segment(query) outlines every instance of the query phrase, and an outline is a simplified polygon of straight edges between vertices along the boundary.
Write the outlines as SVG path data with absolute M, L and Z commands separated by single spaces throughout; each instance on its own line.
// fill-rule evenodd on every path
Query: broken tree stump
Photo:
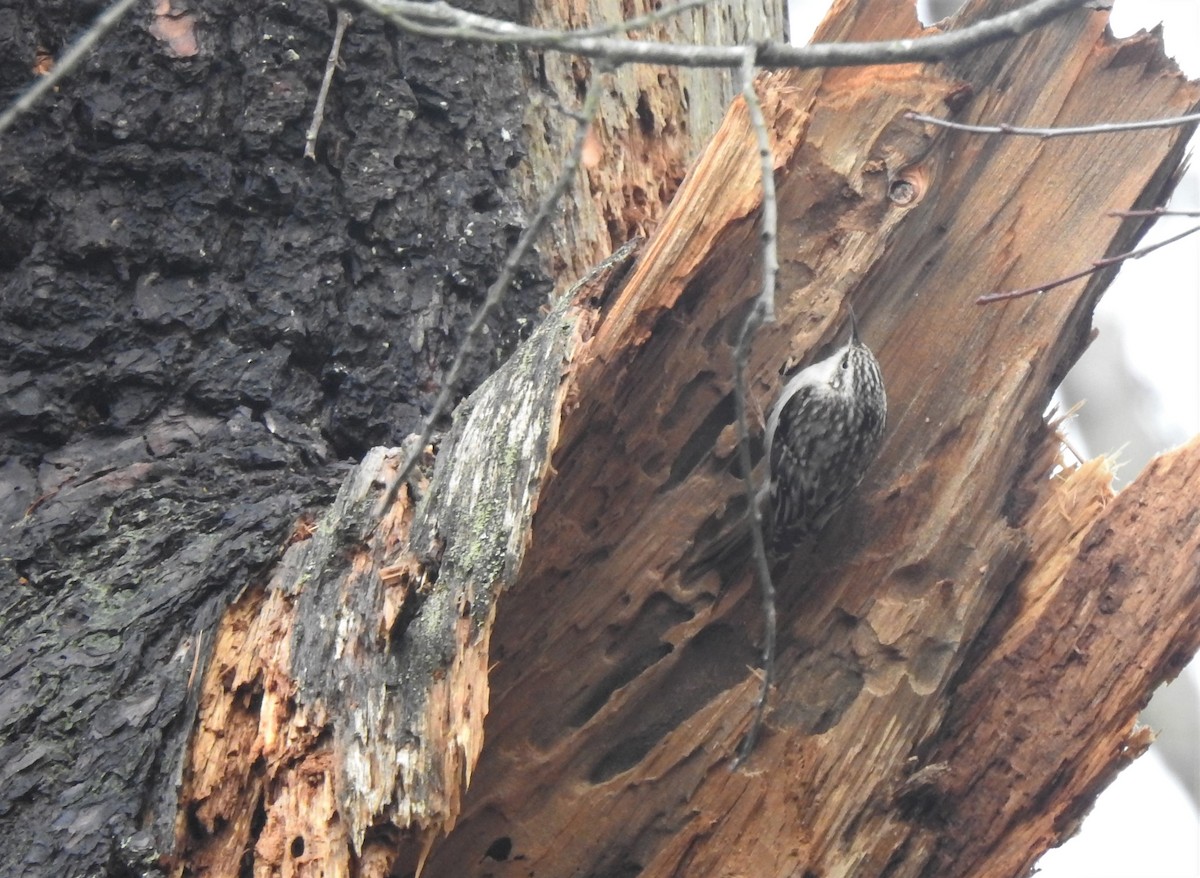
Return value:
M 1056 382 L 1085 344 L 1090 310 L 1113 272 L 1105 271 L 1048 295 L 979 308 L 977 294 L 1051 279 L 1130 244 L 1146 227 L 1108 212 L 1162 203 L 1175 178 L 1188 132 L 1171 129 L 1047 141 L 949 133 L 906 119 L 909 111 L 1020 125 L 1069 124 L 1181 114 L 1197 104 L 1197 89 L 1170 67 L 1154 34 L 1112 40 L 1102 10 L 1079 10 L 1030 35 L 939 65 L 769 73 L 757 82 L 774 143 L 781 224 L 778 322 L 760 332 L 751 362 L 751 393 L 765 409 L 789 360 L 810 361 L 839 336 L 850 299 L 888 380 L 891 419 L 883 451 L 855 499 L 780 583 L 780 666 L 765 734 L 744 772 L 727 770 L 757 687 L 758 603 L 746 575 L 717 602 L 717 581 L 681 582 L 681 562 L 735 513 L 742 490 L 732 466 L 730 347 L 757 286 L 758 170 L 744 105 L 737 102 L 630 268 L 619 260 L 563 297 L 542 328 L 460 411 L 428 485 L 414 484 L 392 509 L 376 509 L 396 463 L 383 450 L 368 454 L 327 514 L 298 536 L 268 584 L 247 592 L 224 617 L 201 689 L 201 712 L 181 792 L 180 863 L 232 875 L 248 858 L 265 869 L 324 868 L 335 874 L 1018 875 L 1067 832 L 1102 783 L 1146 742 L 1131 729 L 1138 705 L 1197 648 L 1200 523 L 1173 499 L 1194 476 L 1200 454 L 1195 443 L 1151 465 L 1126 494 L 1108 498 L 1099 466 L 1084 466 L 1050 479 L 1059 440 L 1041 417 Z M 866 40 L 920 35 L 916 23 L 883 0 L 839 4 L 816 39 Z M 949 26 L 961 26 L 1012 5 L 978 0 Z M 1148 555 L 1145 546 L 1169 533 L 1171 552 Z

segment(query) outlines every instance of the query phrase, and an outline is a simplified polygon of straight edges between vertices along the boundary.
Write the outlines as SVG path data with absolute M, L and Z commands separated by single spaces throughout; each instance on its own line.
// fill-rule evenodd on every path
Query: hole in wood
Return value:
M 496 839 L 490 844 L 485 853 L 485 857 L 497 861 L 505 861 L 510 857 L 513 845 L 510 837 L 503 836 Z
M 906 206 L 914 202 L 917 197 L 917 192 L 916 188 L 911 181 L 901 179 L 893 182 L 889 189 L 889 197 L 892 202 L 900 206 Z
M 609 700 L 615 692 L 639 676 L 650 667 L 672 652 L 673 648 L 670 644 L 662 643 L 644 650 L 630 657 L 608 675 L 592 690 L 571 719 L 570 725 L 577 728 L 582 726 L 596 714 Z
M 629 730 L 627 736 L 608 750 L 588 773 L 589 783 L 600 784 L 640 763 L 664 737 L 715 698 L 742 681 L 759 662 L 758 651 L 747 638 L 746 631 L 721 623 L 706 627 L 681 648 L 679 658 L 671 668 L 640 690 L 621 707 L 622 717 L 614 720 L 614 726 Z
M 732 394 L 727 394 L 698 425 L 681 447 L 673 461 L 670 474 L 659 490 L 659 493 L 666 493 L 686 479 L 700 462 L 712 454 L 717 438 L 734 419 L 735 413 Z

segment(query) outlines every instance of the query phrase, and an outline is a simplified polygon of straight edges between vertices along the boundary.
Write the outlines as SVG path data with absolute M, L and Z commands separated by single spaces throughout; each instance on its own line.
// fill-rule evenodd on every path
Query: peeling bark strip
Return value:
M 528 341 L 455 412 L 455 426 L 439 451 L 437 471 L 408 537 L 409 553 L 376 576 L 382 556 L 363 566 L 354 582 L 309 584 L 303 589 L 297 617 L 309 636 L 299 638 L 293 664 L 301 684 L 301 702 L 319 704 L 333 719 L 343 810 L 355 849 L 361 849 L 367 830 L 382 818 L 400 826 L 423 830 L 428 842 L 452 828 L 484 738 L 482 725 L 488 702 L 489 635 L 498 591 L 512 580 L 519 565 L 562 404 L 562 372 L 578 347 L 592 299 L 602 299 L 606 281 L 623 277 L 628 248 L 565 296 Z M 388 793 L 377 781 L 395 775 L 398 786 Z

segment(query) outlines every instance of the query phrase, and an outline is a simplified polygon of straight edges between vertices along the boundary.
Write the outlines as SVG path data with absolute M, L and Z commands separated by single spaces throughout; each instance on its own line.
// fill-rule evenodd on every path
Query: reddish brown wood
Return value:
M 952 65 L 771 75 L 759 80 L 779 166 L 782 265 L 778 321 L 755 346 L 752 385 L 764 405 L 784 361 L 833 339 L 849 293 L 887 374 L 893 413 L 888 443 L 860 498 L 783 586 L 783 647 L 769 733 L 746 773 L 729 775 L 727 762 L 751 708 L 759 627 L 754 594 L 741 587 L 714 607 L 715 582 L 692 590 L 678 582 L 679 561 L 741 487 L 725 471 L 732 445 L 727 392 L 731 340 L 756 282 L 756 168 L 743 108 L 738 104 L 684 185 L 620 297 L 601 313 L 594 337 L 576 354 L 567 395 L 578 403 L 564 418 L 522 573 L 497 608 L 487 741 L 459 826 L 431 855 L 431 874 L 460 875 L 503 838 L 522 859 L 488 866 L 497 873 L 782 874 L 978 874 L 980 861 L 943 855 L 918 814 L 898 803 L 944 726 L 969 647 L 1017 581 L 1037 532 L 1021 528 L 1022 504 L 1051 504 L 1040 416 L 1057 378 L 1081 347 L 1087 313 L 1106 278 L 1034 301 L 983 310 L 972 302 L 979 292 L 1051 276 L 1126 242 L 1135 230 L 1104 218 L 1111 209 L 1160 200 L 1181 152 L 1179 131 L 1152 142 L 1116 134 L 1096 141 L 1054 142 L 944 135 L 903 121 L 905 110 L 943 112 L 973 90 L 962 117 L 1028 124 L 1152 116 L 1189 109 L 1197 93 L 1177 75 L 1165 75 L 1153 36 L 1117 43 L 1104 35 L 1105 16 L 1088 12 Z M 844 4 L 824 36 L 866 39 L 902 36 L 891 3 Z M 915 186 L 918 198 L 899 206 L 888 199 L 898 179 Z M 988 874 L 1018 874 L 1036 850 L 1019 838 L 1020 863 Z M 1097 788 L 1082 775 L 1037 782 Z M 975 3 L 967 17 L 987 15 L 999 5 Z M 986 765 L 1004 752 L 980 749 L 974 756 Z M 977 784 L 971 796 L 1001 795 Z M 1159 678 L 1140 674 L 1143 693 Z
M 730 368 L 732 343 L 758 281 L 758 164 L 743 104 L 736 102 L 622 286 L 587 285 L 550 318 L 562 348 L 525 350 L 499 377 L 509 388 L 550 387 L 555 400 L 526 421 L 497 415 L 473 429 L 462 412 L 439 460 L 429 505 L 414 515 L 423 536 L 407 551 L 395 518 L 372 532 L 368 483 L 388 467 L 358 473 L 359 499 L 339 506 L 360 542 L 346 555 L 344 584 L 312 607 L 362 635 L 328 657 L 362 701 L 337 702 L 339 689 L 299 688 L 295 715 L 335 728 L 329 753 L 339 806 L 328 837 L 365 848 L 369 862 L 430 875 L 1021 875 L 1040 852 L 1070 832 L 1079 810 L 1144 741 L 1129 731 L 1139 703 L 1197 647 L 1200 522 L 1181 502 L 1159 502 L 1195 476 L 1195 447 L 1158 463 L 1114 502 L 1095 464 L 1049 481 L 1058 440 L 1041 418 L 1056 381 L 1083 348 L 1090 312 L 1111 272 L 1036 298 L 981 309 L 977 294 L 1055 277 L 1104 253 L 1126 248 L 1144 227 L 1108 218 L 1109 210 L 1160 203 L 1172 185 L 1187 137 L 1178 129 L 1051 141 L 949 134 L 905 120 L 907 110 L 1026 125 L 1153 117 L 1188 111 L 1200 94 L 1165 61 L 1156 35 L 1113 41 L 1103 12 L 1088 10 L 950 64 L 767 74 L 758 83 L 775 148 L 781 224 L 778 322 L 759 334 L 749 381 L 758 407 L 767 405 L 788 360 L 809 360 L 840 335 L 850 299 L 887 376 L 891 416 L 884 449 L 855 500 L 781 581 L 779 674 L 764 737 L 745 771 L 728 770 L 756 691 L 760 609 L 750 582 L 680 581 L 688 555 L 736 512 Z M 920 33 L 889 1 L 841 2 L 819 39 L 884 39 Z M 509 446 L 486 436 L 533 425 L 520 479 L 439 507 L 439 487 L 503 460 Z M 388 656 L 442 649 L 443 662 L 425 678 L 398 673 Z M 977 0 L 958 23 L 991 15 L 1012 3 Z M 451 624 L 422 627 L 435 607 L 455 609 Z M 1177 544 L 1157 557 L 1140 548 L 1170 533 Z M 398 723 L 414 737 L 387 760 Z M 271 847 L 263 867 L 286 869 L 291 860 Z M 284 589 L 312 589 L 298 573 Z M 349 772 L 366 755 L 373 772 Z

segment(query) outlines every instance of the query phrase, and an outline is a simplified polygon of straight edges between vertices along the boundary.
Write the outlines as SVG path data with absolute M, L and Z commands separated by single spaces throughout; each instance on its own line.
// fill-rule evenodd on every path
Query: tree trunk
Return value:
M 5 609 L 3 814 L 6 872 L 142 871 L 176 840 L 162 866 L 204 874 L 1022 875 L 1044 849 L 1067 835 L 1100 787 L 1148 742 L 1133 726 L 1137 708 L 1200 641 L 1200 521 L 1186 501 L 1200 463 L 1198 442 L 1159 460 L 1114 499 L 1101 462 L 1050 475 L 1059 441 L 1041 417 L 1056 382 L 1085 344 L 1089 314 L 1112 269 L 1040 297 L 978 307 L 976 294 L 1045 281 L 1129 246 L 1145 227 L 1107 212 L 1164 201 L 1181 160 L 1186 133 L 1170 129 L 1047 141 L 950 134 L 904 119 L 907 110 L 1013 124 L 1073 124 L 1184 113 L 1199 96 L 1164 60 L 1157 35 L 1111 40 L 1103 11 L 1078 11 L 1031 35 L 943 65 L 775 73 L 758 79 L 776 157 L 782 260 L 776 322 L 759 333 L 748 378 L 765 409 L 788 359 L 809 361 L 838 337 L 850 298 L 888 381 L 891 421 L 882 454 L 854 500 L 780 580 L 780 661 L 765 734 L 745 770 L 727 770 L 751 712 L 762 624 L 752 579 L 682 581 L 685 563 L 736 511 L 742 488 L 732 469 L 731 345 L 758 284 L 758 162 L 743 103 L 737 100 L 650 239 L 564 290 L 538 331 L 456 413 L 428 484 L 418 477 L 388 510 L 380 506 L 400 455 L 375 448 L 347 475 L 333 459 L 408 431 L 457 338 L 454 317 L 500 262 L 512 207 L 502 138 L 486 137 L 523 89 L 501 72 L 470 92 L 472 64 L 524 71 L 520 56 L 391 37 L 360 15 L 343 52 L 347 76 L 316 167 L 272 163 L 270 148 L 298 156 L 319 64 L 293 67 L 328 35 L 317 6 L 241 20 L 228 7 L 205 23 L 243 58 L 248 111 L 222 96 L 194 119 L 207 150 L 144 118 L 159 104 L 66 97 L 6 141 L 22 145 L 12 164 L 43 169 L 82 150 L 143 182 L 135 212 L 100 171 L 57 176 L 48 194 L 17 173 L 3 204 L 17 252 L 6 286 L 8 478 L 32 496 L 5 554 L 19 580 Z M 576 230 L 550 264 L 574 275 L 613 239 L 650 226 L 688 147 L 667 99 L 626 70 L 626 132 L 606 118 Z M 840 4 L 816 39 L 861 40 L 917 35 L 917 25 L 884 0 Z M 110 47 L 139 81 L 174 77 L 172 108 L 187 109 L 187 66 L 136 65 Z M 478 376 L 538 289 L 533 267 Z M 953 27 L 1013 5 L 978 0 Z M 92 309 L 70 322 L 54 321 L 71 297 Z M 209 222 L 164 224 L 181 203 Z M 240 128 L 237 163 L 213 155 Z M 156 131 L 153 148 L 124 142 L 127 131 Z M 400 150 L 391 141 L 398 109 L 407 126 Z M 432 73 L 430 52 L 463 72 Z M 645 217 L 618 209 L 645 196 Z M 473 210 L 483 236 L 462 235 Z M 126 37 L 151 40 L 143 20 Z
M 322 833 L 271 848 L 265 816 L 333 775 L 306 758 L 285 778 L 256 734 L 274 709 L 262 663 L 289 647 L 267 612 L 286 596 L 257 605 L 286 546 L 302 541 L 372 446 L 396 444 L 423 422 L 463 332 L 573 133 L 577 75 L 506 47 L 468 47 L 402 35 L 370 14 L 357 14 L 345 38 L 312 162 L 301 157 L 334 31 L 335 10 L 321 2 L 302 1 L 261 8 L 226 2 L 138 6 L 57 91 L 4 135 L 0 155 L 0 436 L 0 563 L 4 572 L 0 674 L 0 871 L 6 875 L 128 874 L 174 864 L 200 871 L 217 849 L 233 851 L 232 866 L 315 860 Z M 716 70 L 662 77 L 630 68 L 611 84 L 596 137 L 606 153 L 627 158 L 588 170 L 594 198 L 581 200 L 555 230 L 561 243 L 532 258 L 465 369 L 459 392 L 472 391 L 534 326 L 558 275 L 610 251 L 610 236 L 650 227 L 728 103 L 728 74 Z M 6 104 L 89 25 L 95 5 L 23 3 L 0 16 L 0 101 Z M 244 647 L 247 679 L 228 703 L 222 742 L 247 748 L 213 766 L 220 783 L 207 806 L 180 797 L 185 768 L 204 753 L 215 720 L 200 686 L 231 652 Z M 670 22 L 662 30 L 713 39 L 734 17 L 727 2 Z M 480 13 L 517 18 L 519 3 L 476 4 Z M 760 11 L 764 31 L 778 33 L 782 7 Z M 592 14 L 615 20 L 629 10 L 609 2 Z M 621 213 L 621 185 L 653 179 L 627 193 L 633 208 Z M 352 850 L 343 843 L 330 856 L 348 869 Z M 536 12 L 550 21 L 568 15 L 549 6 Z M 294 727 L 277 744 L 307 741 Z M 683 106 L 682 88 L 707 97 Z M 231 799 L 245 805 L 239 814 L 219 809 Z M 172 860 L 177 830 L 189 839 Z
M 1037 297 L 980 308 L 978 294 L 1049 280 L 1132 244 L 1142 227 L 1107 217 L 1111 210 L 1162 203 L 1176 174 L 1186 136 L 1178 130 L 1045 142 L 940 133 L 904 119 L 907 110 L 1024 125 L 1158 117 L 1189 111 L 1198 92 L 1167 66 L 1155 35 L 1112 41 L 1103 12 L 1079 11 L 1034 35 L 943 66 L 774 74 L 758 81 L 774 142 L 781 217 L 779 322 L 759 335 L 750 381 L 764 409 L 789 355 L 808 359 L 839 334 L 849 296 L 883 364 L 893 412 L 885 447 L 857 499 L 781 582 L 781 654 L 768 732 L 744 773 L 726 770 L 751 711 L 759 630 L 757 596 L 748 583 L 684 582 L 679 575 L 691 552 L 738 512 L 729 394 L 730 345 L 757 285 L 757 168 L 744 107 L 736 104 L 617 295 L 580 297 L 543 471 L 535 490 L 519 492 L 510 524 L 504 565 L 445 566 L 460 542 L 447 537 L 438 585 L 455 588 L 483 618 L 477 639 L 454 653 L 458 690 L 490 689 L 487 718 L 464 711 L 453 735 L 483 745 L 453 830 L 431 848 L 423 874 L 1019 875 L 1071 830 L 1098 790 L 1149 741 L 1134 719 L 1153 686 L 1179 669 L 1200 638 L 1199 526 L 1186 490 L 1200 463 L 1197 444 L 1160 461 L 1115 501 L 1100 463 L 1050 478 L 1060 441 L 1041 419 L 1055 384 L 1085 343 L 1087 318 L 1111 271 Z M 906 37 L 890 3 L 843 4 L 818 39 Z M 462 481 L 474 462 L 443 462 L 417 529 L 415 570 L 428 569 L 427 520 L 453 520 L 487 500 L 438 506 L 439 485 Z M 957 23 L 979 20 L 1004 5 L 975 2 Z M 450 745 L 422 719 L 408 728 L 433 732 L 430 753 Z M 475 603 L 497 591 L 486 614 Z M 476 424 L 490 438 L 495 418 Z

